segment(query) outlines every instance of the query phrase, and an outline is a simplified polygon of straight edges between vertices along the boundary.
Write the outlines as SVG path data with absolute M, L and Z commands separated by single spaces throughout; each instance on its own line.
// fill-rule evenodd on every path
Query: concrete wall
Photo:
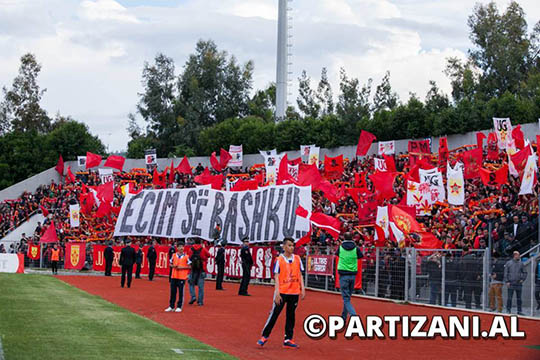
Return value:
M 59 182 L 60 178 L 54 168 L 52 168 L 1 191 L 0 192 L 0 201 L 17 198 L 24 191 L 28 191 L 33 192 L 40 185 L 49 183 L 53 180 Z M 471 132 L 466 134 L 452 135 L 448 136 L 448 144 L 450 150 L 464 145 L 476 144 L 476 132 Z M 355 157 L 356 151 L 356 146 L 345 146 L 331 149 L 321 149 L 320 154 L 321 160 L 326 155 L 333 157 L 341 154 L 350 159 Z M 536 135 L 540 132 L 538 123 L 521 124 L 526 139 L 528 138 L 531 142 L 536 141 Z M 244 167 L 249 166 L 263 162 L 263 157 L 259 154 L 244 154 Z M 138 168 L 145 168 L 145 163 L 144 159 L 127 159 L 124 167 L 125 169 Z M 196 166 L 200 163 L 204 166 L 210 167 L 209 157 L 193 157 L 189 159 L 191 166 Z M 173 159 L 176 167 L 182 159 L 179 158 L 172 159 L 168 158 L 162 158 L 157 160 L 159 169 L 164 169 L 167 165 L 168 167 Z M 395 140 L 396 152 L 407 152 L 409 139 Z M 439 137 L 432 137 L 432 152 L 438 152 Z M 289 159 L 300 157 L 300 150 L 287 151 Z M 377 154 L 377 142 L 374 142 L 369 150 L 368 155 Z M 70 161 L 65 164 L 71 166 L 73 172 L 79 170 L 78 165 L 76 161 Z M 491 130 L 484 130 L 483 132 L 486 136 Z
M 36 228 L 38 222 L 44 223 L 43 222 L 45 218 L 42 214 L 35 214 L 27 221 L 22 224 L 7 235 L 4 238 L 0 239 L 0 243 L 7 243 L 16 242 L 20 241 L 22 233 L 24 233 L 28 236 L 33 235 Z M 7 250 L 9 244 L 5 245 Z

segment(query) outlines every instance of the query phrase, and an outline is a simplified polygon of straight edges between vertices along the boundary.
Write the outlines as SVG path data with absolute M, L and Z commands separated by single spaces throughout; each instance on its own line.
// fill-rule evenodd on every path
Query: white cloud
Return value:
M 140 79 L 144 62 L 153 60 L 156 53 L 162 52 L 174 59 L 179 72 L 198 39 L 214 39 L 219 47 L 233 54 L 242 62 L 252 59 L 255 63 L 254 88 L 262 88 L 275 79 L 275 59 L 277 28 L 277 0 L 182 0 L 173 7 L 160 7 L 165 2 L 138 1 L 132 6 L 129 1 L 97 0 L 74 1 L 56 0 L 0 0 L 0 85 L 9 86 L 16 75 L 19 59 L 25 52 L 34 52 L 42 66 L 40 85 L 48 89 L 43 99 L 43 105 L 52 115 L 58 111 L 85 122 L 113 150 L 125 149 L 127 145 L 127 114 L 134 111 L 141 90 Z M 451 56 L 464 57 L 469 44 L 466 22 L 475 2 L 466 0 L 295 0 L 289 4 L 293 9 L 293 84 L 304 68 L 317 81 L 322 67 L 327 67 L 337 96 L 339 67 L 344 67 L 349 75 L 358 77 L 362 83 L 373 77 L 375 86 L 388 69 L 391 73 L 391 83 L 404 101 L 412 91 L 423 99 L 428 88 L 428 81 L 434 79 L 448 94 L 449 82 L 443 73 L 446 57 Z M 535 0 L 522 0 L 522 4 L 530 24 L 540 17 L 540 7 Z M 294 105 L 297 91 L 293 88 L 294 95 L 289 99 Z M 498 1 L 500 10 L 506 6 L 506 1 Z

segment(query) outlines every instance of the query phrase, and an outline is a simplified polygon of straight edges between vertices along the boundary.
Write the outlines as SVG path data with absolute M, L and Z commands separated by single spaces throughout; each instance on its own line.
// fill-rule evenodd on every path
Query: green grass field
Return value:
M 234 359 L 233 357 L 148 319 L 142 317 L 102 299 L 84 292 L 50 276 L 22 274 L 0 274 L 0 332 L 6 360 L 19 359 L 115 359 Z M 175 353 L 172 349 L 183 349 L 183 354 Z

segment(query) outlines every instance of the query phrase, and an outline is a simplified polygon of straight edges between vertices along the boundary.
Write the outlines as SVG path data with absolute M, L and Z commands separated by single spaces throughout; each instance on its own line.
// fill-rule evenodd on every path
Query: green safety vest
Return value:
M 356 247 L 351 250 L 345 250 L 341 245 L 339 251 L 338 271 L 342 271 L 357 272 L 358 270 L 358 262 L 357 251 Z

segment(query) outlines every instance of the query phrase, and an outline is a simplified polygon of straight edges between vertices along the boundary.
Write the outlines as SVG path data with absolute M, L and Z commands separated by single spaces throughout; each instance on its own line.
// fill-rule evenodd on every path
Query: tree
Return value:
M 51 166 L 57 162 L 60 153 L 65 161 L 72 160 L 76 160 L 78 155 L 82 155 L 89 151 L 89 152 L 106 155 L 105 147 L 101 141 L 97 136 L 91 134 L 87 125 L 76 121 L 69 117 L 58 116 L 54 124 L 54 129 L 45 136 L 46 147 L 50 155 L 48 161 Z
M 255 116 L 260 117 L 268 121 L 274 118 L 275 111 L 276 91 L 276 87 L 275 83 L 271 83 L 266 89 L 256 91 L 254 95 L 248 103 L 248 112 L 250 116 Z
M 327 74 L 327 69 L 323 66 L 321 73 L 321 77 L 316 93 L 316 97 L 323 116 L 330 115 L 334 113 L 334 106 L 333 95 L 330 82 L 329 82 Z
M 472 100 L 475 96 L 477 90 L 478 80 L 478 73 L 474 71 L 474 66 L 470 60 L 464 64 L 461 60 L 455 57 L 451 57 L 447 59 L 447 64 L 444 73 L 451 79 L 452 92 L 452 96 L 455 102 L 458 102 L 464 99 Z
M 337 115 L 343 122 L 345 138 L 344 144 L 354 144 L 358 139 L 358 135 L 360 132 L 358 125 L 363 119 L 368 120 L 370 116 L 370 99 L 372 83 L 372 79 L 368 79 L 367 83 L 361 87 L 358 79 L 348 77 L 344 68 L 340 68 L 340 95 L 338 96 L 337 111 Z
M 48 131 L 50 126 L 50 121 L 45 110 L 40 107 L 40 101 L 46 89 L 40 90 L 37 80 L 41 67 L 33 54 L 27 53 L 21 57 L 21 63 L 18 76 L 13 81 L 12 88 L 8 91 L 4 86 L 3 91 L 5 99 L 0 106 L 0 131 L 5 133 L 10 124 L 13 130 L 22 132 L 31 131 L 36 131 L 40 133 L 44 133 Z
M 391 87 L 390 80 L 390 73 L 391 72 L 387 71 L 384 76 L 379 85 L 377 86 L 373 101 L 373 113 L 382 110 L 391 110 L 395 108 L 398 104 L 399 98 L 397 93 L 393 92 Z
M 304 115 L 306 117 L 318 118 L 320 113 L 321 108 L 319 103 L 317 101 L 316 95 L 314 91 L 311 87 L 311 78 L 307 74 L 307 73 L 304 69 L 302 73 L 298 79 L 299 83 L 297 102 L 298 108 Z

